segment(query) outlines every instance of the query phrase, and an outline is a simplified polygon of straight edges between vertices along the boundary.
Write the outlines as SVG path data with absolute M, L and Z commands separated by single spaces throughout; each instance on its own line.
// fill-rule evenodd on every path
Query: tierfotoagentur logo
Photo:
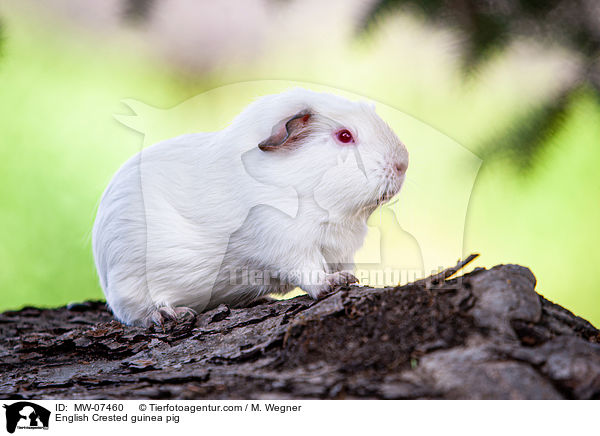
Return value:
M 51 412 L 43 407 L 31 402 L 21 401 L 23 402 L 17 402 L 10 405 L 4 405 L 6 417 L 6 430 L 10 433 L 14 433 L 16 429 L 25 429 L 30 430 L 41 429 L 48 430 L 49 422 Z

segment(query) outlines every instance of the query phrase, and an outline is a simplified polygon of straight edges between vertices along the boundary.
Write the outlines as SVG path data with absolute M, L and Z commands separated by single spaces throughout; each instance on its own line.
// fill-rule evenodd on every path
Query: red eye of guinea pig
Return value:
M 350 143 L 354 143 L 354 139 L 351 133 L 351 132 L 346 129 L 343 129 L 336 132 L 336 137 L 338 141 L 345 144 Z

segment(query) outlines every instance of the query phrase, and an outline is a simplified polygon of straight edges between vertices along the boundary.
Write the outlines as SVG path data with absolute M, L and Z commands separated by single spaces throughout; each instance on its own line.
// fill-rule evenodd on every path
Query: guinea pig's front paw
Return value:
M 346 285 L 356 283 L 358 283 L 358 279 L 351 273 L 347 271 L 340 271 L 335 273 L 329 274 L 327 280 L 334 286 Z
M 354 275 L 349 272 L 345 271 L 340 271 L 333 273 L 327 274 L 325 277 L 325 282 L 316 293 L 311 295 L 315 299 L 320 299 L 330 294 L 336 287 L 350 284 L 354 283 L 358 283 L 358 279 Z
M 148 320 L 148 324 L 149 326 L 153 324 L 165 331 L 173 328 L 179 325 L 189 324 L 193 324 L 197 316 L 197 312 L 189 307 L 177 307 L 163 306 L 156 309 L 150 316 Z

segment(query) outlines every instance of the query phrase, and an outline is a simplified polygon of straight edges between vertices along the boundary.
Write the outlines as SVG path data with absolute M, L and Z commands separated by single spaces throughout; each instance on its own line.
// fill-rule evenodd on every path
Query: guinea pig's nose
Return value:
M 399 176 L 404 174 L 406 172 L 407 168 L 407 167 L 406 163 L 401 162 L 397 162 L 393 164 L 393 168 L 394 170 Z

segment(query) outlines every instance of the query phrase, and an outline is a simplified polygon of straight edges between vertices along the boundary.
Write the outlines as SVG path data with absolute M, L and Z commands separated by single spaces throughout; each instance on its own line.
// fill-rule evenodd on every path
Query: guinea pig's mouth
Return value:
M 395 196 L 397 192 L 390 192 L 386 191 L 378 197 L 376 201 L 376 205 L 379 206 L 383 204 L 388 202 L 390 200 Z
M 389 201 L 400 192 L 402 185 L 402 181 L 399 182 L 394 180 L 395 181 L 389 181 L 382 186 L 383 189 L 381 189 L 375 202 L 377 207 Z
M 360 208 L 363 210 L 367 210 L 369 214 L 373 213 L 377 208 L 384 204 L 388 202 L 395 196 L 397 192 L 387 191 L 387 190 L 377 196 L 374 200 L 370 200 Z

